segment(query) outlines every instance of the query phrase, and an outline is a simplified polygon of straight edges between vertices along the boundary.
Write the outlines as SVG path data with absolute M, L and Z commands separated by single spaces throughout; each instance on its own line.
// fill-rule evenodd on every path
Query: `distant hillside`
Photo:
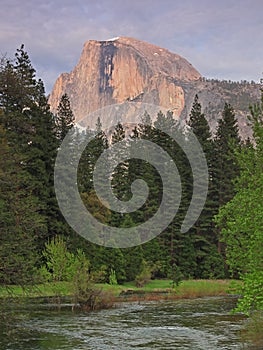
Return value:
M 251 128 L 247 116 L 249 113 L 249 106 L 260 100 L 260 94 L 261 96 L 260 88 L 261 88 L 260 84 L 245 82 L 247 81 L 239 82 L 212 80 L 202 78 L 196 82 L 192 82 L 191 84 L 182 84 L 186 96 L 185 103 L 185 108 L 181 115 L 184 119 L 188 116 L 190 112 L 195 94 L 197 93 L 208 121 L 213 132 L 215 131 L 218 119 L 221 117 L 225 102 L 230 103 L 234 109 L 238 120 L 241 137 L 246 138 L 251 136 Z

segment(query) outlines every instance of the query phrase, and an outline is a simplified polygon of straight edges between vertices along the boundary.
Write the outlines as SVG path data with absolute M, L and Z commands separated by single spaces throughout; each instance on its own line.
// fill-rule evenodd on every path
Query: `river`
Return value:
M 144 350 L 153 349 L 170 350 L 174 349 L 209 350 L 225 350 L 244 349 L 240 337 L 240 330 L 244 321 L 244 317 L 240 315 L 230 315 L 229 311 L 235 306 L 235 299 L 231 297 L 214 297 L 210 298 L 189 299 L 172 301 L 136 302 L 128 302 L 119 304 L 116 308 L 88 313 L 80 312 L 72 312 L 70 305 L 62 305 L 61 310 L 46 304 L 33 304 L 16 307 L 17 318 L 13 315 L 14 319 L 5 330 L 5 334 L 0 334 L 0 350 L 80 350 L 97 349 L 106 350 L 110 349 L 123 350 L 139 349 Z

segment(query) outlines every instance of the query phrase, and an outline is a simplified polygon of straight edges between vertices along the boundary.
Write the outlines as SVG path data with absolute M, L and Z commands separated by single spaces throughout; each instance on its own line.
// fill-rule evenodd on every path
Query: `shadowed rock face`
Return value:
M 66 92 L 71 101 L 73 111 L 77 120 L 79 120 L 96 110 L 110 104 L 121 103 L 125 101 L 140 101 L 154 104 L 162 106 L 173 111 L 176 118 L 180 115 L 183 109 L 185 100 L 183 88 L 176 82 L 181 81 L 187 82 L 197 80 L 202 76 L 193 68 L 191 64 L 177 54 L 172 53 L 167 50 L 151 44 L 130 38 L 121 37 L 113 40 L 105 41 L 96 41 L 92 40 L 85 43 L 80 59 L 77 65 L 71 73 L 64 73 L 60 75 L 55 84 L 49 99 L 52 111 L 55 111 L 59 102 L 61 95 Z
M 64 73 L 59 76 L 50 95 L 49 100 L 51 111 L 55 113 L 62 94 L 67 93 L 70 99 L 73 112 L 77 121 L 86 118 L 88 126 L 93 127 L 96 121 L 89 114 L 105 106 L 128 101 L 150 103 L 173 111 L 174 117 L 188 118 L 196 92 L 197 93 L 208 121 L 213 132 L 214 132 L 219 118 L 221 117 L 225 102 L 229 103 L 234 107 L 239 125 L 241 138 L 251 137 L 251 128 L 246 117 L 249 111 L 249 104 L 255 103 L 260 98 L 260 86 L 254 83 L 207 80 L 201 77 L 199 73 L 187 60 L 176 54 L 170 52 L 166 49 L 141 41 L 131 38 L 121 37 L 105 41 L 99 41 L 91 40 L 85 43 L 79 62 L 71 73 Z

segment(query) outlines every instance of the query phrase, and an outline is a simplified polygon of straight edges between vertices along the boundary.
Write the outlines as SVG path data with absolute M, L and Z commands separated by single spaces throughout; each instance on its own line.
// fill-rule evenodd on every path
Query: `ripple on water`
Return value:
M 242 323 L 242 317 L 233 316 L 229 315 L 229 310 L 234 306 L 233 299 L 223 298 L 205 298 L 200 299 L 152 302 L 130 303 L 120 304 L 117 309 L 106 310 L 90 313 L 73 313 L 67 310 L 58 312 L 48 310 L 34 313 L 31 309 L 28 319 L 19 324 L 20 332 L 16 340 L 10 340 L 8 344 L 3 350 L 42 350 L 46 349 L 53 350 L 89 350 L 104 349 L 129 350 L 137 348 L 147 350 L 153 349 L 208 350 L 225 350 L 242 349 L 242 345 L 239 340 L 238 333 Z

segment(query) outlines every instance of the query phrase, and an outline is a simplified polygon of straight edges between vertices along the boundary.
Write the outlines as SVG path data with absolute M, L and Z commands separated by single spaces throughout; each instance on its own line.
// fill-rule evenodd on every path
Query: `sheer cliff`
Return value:
M 250 135 L 250 128 L 247 121 L 248 106 L 259 98 L 260 92 L 258 84 L 250 84 L 246 82 L 238 83 L 205 79 L 186 59 L 161 47 L 131 38 L 120 37 L 102 41 L 89 40 L 85 43 L 78 63 L 70 73 L 64 73 L 59 76 L 54 86 L 49 98 L 51 109 L 55 113 L 62 93 L 67 93 L 70 99 L 73 112 L 77 121 L 87 116 L 92 112 L 111 104 L 121 103 L 125 101 L 142 102 L 154 104 L 172 110 L 175 118 L 187 118 L 189 114 L 195 94 L 198 94 L 207 118 L 213 131 L 222 111 L 225 102 L 231 103 L 236 111 L 242 136 L 245 137 Z

